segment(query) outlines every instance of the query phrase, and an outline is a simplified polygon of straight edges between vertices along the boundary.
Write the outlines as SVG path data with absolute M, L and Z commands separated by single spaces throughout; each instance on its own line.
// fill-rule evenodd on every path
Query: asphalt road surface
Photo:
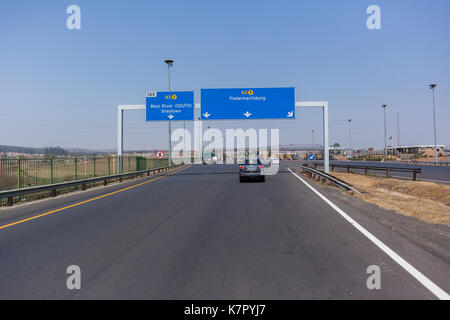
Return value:
M 266 183 L 239 183 L 237 165 L 195 165 L 173 174 L 159 178 L 152 177 L 39 202 L 0 211 L 0 299 L 38 298 L 43 299 L 438 299 L 436 292 L 450 292 L 450 267 L 447 262 L 411 243 L 357 211 L 346 207 L 321 191 L 323 195 L 364 229 L 360 230 L 314 191 L 288 170 L 289 163 L 283 163 L 279 175 L 268 177 Z M 67 267 L 75 264 L 81 268 L 81 290 L 69 290 L 66 285 Z M 381 290 L 368 290 L 368 266 L 379 266 L 381 271 Z M 378 246 L 364 231 L 381 241 L 391 252 Z M 132 185 L 138 186 L 114 193 Z
M 428 165 L 416 164 L 394 163 L 373 162 L 353 161 L 330 161 L 330 164 L 351 165 L 361 165 L 378 166 L 394 168 L 398 167 L 401 168 L 419 168 L 423 171 L 419 175 L 418 173 L 417 180 L 424 181 L 434 182 L 442 184 L 450 184 L 450 166 L 440 166 Z M 409 173 L 398 172 L 392 171 L 389 176 L 411 180 L 412 180 L 413 174 Z M 385 171 L 370 171 L 370 174 L 381 176 L 385 176 L 386 175 Z M 350 169 L 354 172 L 363 174 L 364 170 L 354 169 Z M 336 171 L 346 171 L 346 168 L 335 168 Z M 319 165 L 322 165 L 323 161 L 318 161 Z M 299 163 L 306 163 L 303 161 L 296 161 Z

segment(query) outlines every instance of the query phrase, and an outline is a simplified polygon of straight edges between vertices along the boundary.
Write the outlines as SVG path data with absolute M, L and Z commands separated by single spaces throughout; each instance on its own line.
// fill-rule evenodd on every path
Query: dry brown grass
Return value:
M 434 154 L 433 156 L 427 157 L 421 157 L 413 160 L 418 161 L 423 161 L 427 162 L 429 161 L 433 162 L 435 158 L 434 159 Z M 446 162 L 450 162 L 450 156 L 442 156 L 438 158 L 438 161 Z
M 355 174 L 340 173 L 334 172 L 333 175 L 349 183 L 362 192 L 362 194 L 357 196 L 368 202 L 376 204 L 385 209 L 392 210 L 405 215 L 414 217 L 425 222 L 436 224 L 444 224 L 450 226 L 450 186 L 436 184 L 431 182 L 407 181 L 392 178 L 374 177 Z

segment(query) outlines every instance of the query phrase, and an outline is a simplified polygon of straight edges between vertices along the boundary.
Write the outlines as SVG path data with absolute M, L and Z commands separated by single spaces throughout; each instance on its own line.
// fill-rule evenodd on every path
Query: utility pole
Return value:
M 400 116 L 398 111 L 397 116 L 397 138 L 396 140 L 397 152 L 400 153 L 401 140 L 400 139 Z
M 168 87 L 169 93 L 171 90 L 171 77 L 170 79 L 171 73 L 170 74 L 172 65 L 173 67 L 174 60 L 172 59 L 168 59 L 164 61 L 168 66 Z M 169 165 L 173 164 L 172 163 L 172 155 L 171 136 L 171 121 L 170 118 L 168 122 L 169 140 Z
M 200 158 L 203 164 L 204 159 L 203 158 L 203 143 L 202 138 L 203 140 L 202 133 L 203 133 L 202 131 L 199 135 L 199 143 L 200 151 L 199 160 Z M 201 125 L 201 117 L 198 118 L 198 119 Z M 202 126 L 201 127 L 202 129 Z
M 352 159 L 353 157 L 352 143 L 351 130 L 351 125 L 352 119 L 348 119 L 349 125 L 349 145 L 351 156 Z
M 438 155 L 437 144 L 437 140 L 436 121 L 436 117 L 435 98 L 435 87 L 438 85 L 434 84 L 430 84 L 432 85 L 429 85 L 431 90 L 432 90 L 433 96 L 433 110 L 434 128 L 434 135 L 435 153 L 435 161 L 437 164 L 438 160 Z
M 387 136 L 386 119 L 386 109 L 387 105 L 385 103 L 382 107 L 384 111 L 384 144 L 385 146 L 384 151 L 385 155 L 385 159 L 387 159 Z
M 185 133 L 186 129 L 186 121 L 183 121 L 183 130 L 184 128 L 183 133 L 183 163 L 186 157 L 185 150 L 186 152 L 186 137 Z

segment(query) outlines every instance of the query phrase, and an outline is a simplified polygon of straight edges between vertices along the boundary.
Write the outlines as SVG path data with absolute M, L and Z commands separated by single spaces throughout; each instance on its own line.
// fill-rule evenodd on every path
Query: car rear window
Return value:
M 240 165 L 247 165 L 256 164 L 260 165 L 262 164 L 260 160 L 258 158 L 256 162 L 253 160 L 252 164 L 249 159 L 246 159 L 243 164 Z

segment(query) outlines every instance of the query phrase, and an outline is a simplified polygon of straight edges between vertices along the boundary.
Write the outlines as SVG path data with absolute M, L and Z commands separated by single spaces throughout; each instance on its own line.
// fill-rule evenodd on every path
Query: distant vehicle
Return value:
M 246 159 L 243 164 L 240 164 L 239 174 L 239 178 L 240 182 L 243 182 L 247 180 L 259 180 L 263 182 L 265 182 L 265 176 L 263 171 L 264 167 L 260 161 L 259 158 L 255 163 L 251 163 L 250 160 Z

